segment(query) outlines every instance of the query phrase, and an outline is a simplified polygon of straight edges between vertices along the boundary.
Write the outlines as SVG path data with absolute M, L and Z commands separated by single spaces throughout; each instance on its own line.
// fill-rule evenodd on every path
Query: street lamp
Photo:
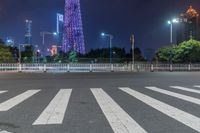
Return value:
M 171 20 L 168 20 L 167 22 L 170 26 L 170 42 L 172 45 L 173 41 L 173 24 L 178 23 L 179 23 L 179 20 L 175 18 Z
M 130 40 L 132 48 L 132 71 L 134 71 L 135 61 L 134 53 L 135 55 L 134 51 L 135 43 L 135 38 L 134 34 L 132 34 Z
M 45 43 L 45 35 L 50 35 L 57 36 L 59 34 L 56 32 L 41 32 L 40 34 L 42 37 L 42 46 L 43 44 L 42 49 L 43 54 L 42 52 L 43 56 L 42 54 L 43 57 L 43 62 L 44 60 L 44 54 L 45 50 L 44 52 L 45 47 L 44 49 Z
M 104 33 L 101 33 L 101 36 L 104 37 L 109 37 L 110 41 L 110 64 L 112 64 L 112 41 L 114 37 L 113 35 Z

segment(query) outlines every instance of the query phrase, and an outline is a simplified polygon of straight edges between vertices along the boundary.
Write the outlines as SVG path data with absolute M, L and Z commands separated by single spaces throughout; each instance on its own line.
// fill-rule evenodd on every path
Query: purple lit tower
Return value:
M 65 0 L 65 12 L 64 25 L 63 42 L 63 51 L 66 52 L 74 51 L 78 52 L 82 54 L 85 54 L 85 47 L 83 31 L 82 20 L 81 15 L 80 0 Z

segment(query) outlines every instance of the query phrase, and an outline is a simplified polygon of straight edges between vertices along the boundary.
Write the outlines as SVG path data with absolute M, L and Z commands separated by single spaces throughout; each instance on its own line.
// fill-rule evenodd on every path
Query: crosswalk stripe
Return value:
M 173 92 L 165 90 L 155 87 L 144 87 L 150 90 L 158 92 L 164 94 L 174 97 L 187 101 L 195 104 L 200 105 L 200 99 L 196 98 L 195 98 L 181 94 L 180 94 Z
M 197 90 L 189 88 L 177 86 L 169 86 L 172 88 L 181 90 L 189 92 L 197 93 L 200 94 L 200 90 Z
M 200 88 L 200 85 L 194 85 L 194 87 L 199 88 Z
M 4 130 L 2 131 L 0 131 L 0 133 L 12 133 Z
M 6 101 L 0 104 L 0 111 L 7 111 L 14 107 L 15 106 L 19 104 L 27 99 L 40 91 L 41 90 L 29 90 L 25 92 Z
M 148 105 L 159 111 L 172 118 L 173 118 L 178 121 L 195 130 L 199 132 L 200 132 L 200 118 L 197 117 L 193 115 L 176 108 L 172 106 L 155 99 L 146 95 L 131 89 L 126 87 L 123 87 L 119 88 L 119 89 L 134 97 Z
M 106 92 L 105 93 L 102 89 L 98 88 L 91 88 L 91 90 L 99 105 L 107 119 L 112 128 L 115 133 L 132 133 L 130 132 L 139 133 L 147 133 L 142 127 L 127 114 Z
M 58 124 L 62 124 L 65 114 L 69 101 L 71 95 L 72 89 L 61 89 L 53 99 L 42 113 L 33 124 L 34 125 L 41 125 Z
M 0 91 L 0 95 L 1 94 L 8 92 L 7 90 L 3 91 Z

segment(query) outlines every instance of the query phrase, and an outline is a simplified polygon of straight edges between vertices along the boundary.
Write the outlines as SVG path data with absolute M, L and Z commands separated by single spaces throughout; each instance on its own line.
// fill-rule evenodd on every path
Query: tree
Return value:
M 173 46 L 166 46 L 159 49 L 158 50 L 156 53 L 156 55 L 159 61 L 166 62 L 166 61 L 170 62 L 174 61 L 174 56 L 176 52 L 174 44 Z
M 195 62 L 199 62 L 200 60 L 200 42 L 192 39 L 191 40 L 183 42 L 179 45 L 178 45 L 176 49 L 176 53 L 175 57 L 174 57 L 177 62 L 190 62 L 188 63 Z
M 17 47 L 13 47 L 9 46 L 9 48 L 8 46 L 9 50 L 12 54 L 12 56 L 15 62 L 18 62 L 19 56 L 19 49 Z
M 0 44 L 5 44 L 3 40 L 0 38 Z
M 196 62 L 200 62 L 200 42 L 192 39 L 190 40 L 183 42 L 177 46 L 173 45 L 174 46 L 168 46 L 158 49 L 157 54 L 156 52 L 156 57 L 157 57 L 159 61 L 168 61 L 178 63 L 187 63 Z
M 32 45 L 28 46 L 26 46 L 25 49 L 25 51 L 22 51 L 21 54 L 22 58 L 22 62 L 29 63 L 30 63 L 34 60 L 33 59 L 34 54 Z
M 78 61 L 78 56 L 77 52 L 73 51 L 69 53 L 69 61 L 73 63 L 79 62 Z
M 144 56 L 143 58 L 142 51 L 141 52 L 140 48 L 135 48 L 134 51 L 134 60 L 137 61 L 145 61 Z M 132 60 L 132 49 L 131 49 L 129 54 L 126 55 L 126 57 Z
M 6 46 L 2 44 L 0 44 L 0 63 L 9 63 L 13 62 L 13 59 L 12 54 L 7 46 Z

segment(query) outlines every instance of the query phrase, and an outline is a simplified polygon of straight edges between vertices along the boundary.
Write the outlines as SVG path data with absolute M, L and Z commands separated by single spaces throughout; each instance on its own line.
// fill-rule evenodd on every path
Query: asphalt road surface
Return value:
M 38 74 L 18 73 L 8 74 L 4 73 L 0 74 L 0 133 L 196 133 L 200 132 L 200 72 L 164 72 L 162 73 L 77 73 L 55 74 L 42 73 Z

